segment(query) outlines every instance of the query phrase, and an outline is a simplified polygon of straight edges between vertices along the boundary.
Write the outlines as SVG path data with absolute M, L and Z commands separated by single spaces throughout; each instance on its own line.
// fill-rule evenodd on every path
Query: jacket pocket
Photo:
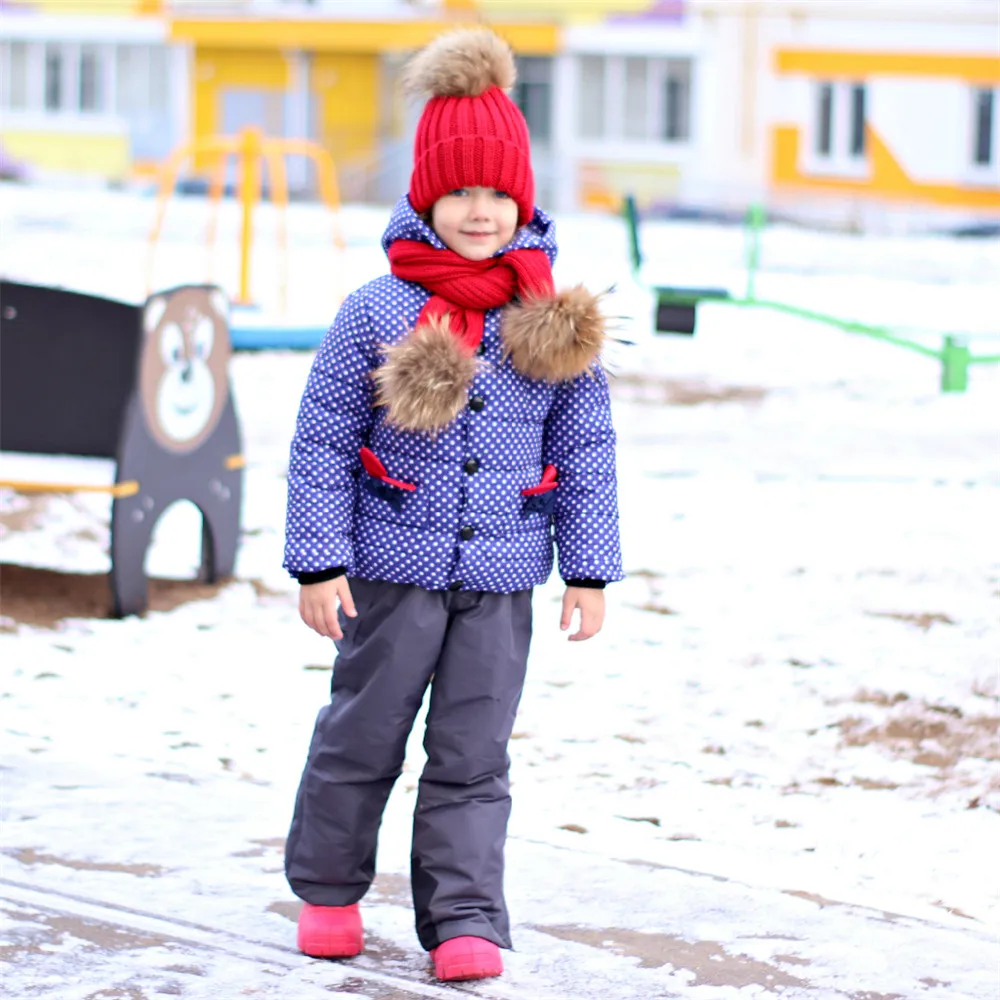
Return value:
M 521 507 L 522 517 L 530 517 L 530 515 L 541 515 L 547 518 L 554 514 L 555 498 L 555 492 L 559 485 L 557 478 L 557 468 L 553 465 L 547 465 L 543 472 L 541 481 L 536 485 L 521 490 L 522 503 Z
M 367 448 L 362 448 L 361 455 L 363 470 L 360 475 L 359 511 L 363 517 L 395 524 L 411 526 L 422 526 L 426 524 L 429 516 L 427 495 L 413 474 L 415 470 L 401 467 L 392 469 L 397 475 L 390 476 L 382 462 Z

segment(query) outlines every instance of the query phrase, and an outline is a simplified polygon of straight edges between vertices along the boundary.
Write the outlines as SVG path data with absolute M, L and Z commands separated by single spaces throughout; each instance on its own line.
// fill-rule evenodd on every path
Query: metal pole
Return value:
M 766 214 L 763 206 L 759 203 L 753 203 L 749 208 L 746 219 L 747 263 L 747 282 L 746 299 L 752 302 L 755 298 L 755 281 L 760 259 L 760 236 L 766 221 Z
M 968 368 L 971 358 L 971 354 L 967 341 L 959 337 L 949 335 L 945 337 L 941 358 L 942 362 L 941 387 L 942 392 L 965 392 L 968 385 Z
M 242 174 L 241 179 L 242 220 L 241 237 L 240 282 L 239 304 L 248 306 L 251 302 L 250 293 L 250 262 L 253 237 L 253 207 L 260 200 L 261 178 L 260 174 L 262 146 L 262 139 L 260 130 L 256 128 L 245 128 L 241 135 Z
M 628 228 L 630 257 L 633 273 L 638 275 L 642 264 L 642 257 L 638 229 L 638 214 L 634 195 L 629 194 L 624 197 L 622 210 Z

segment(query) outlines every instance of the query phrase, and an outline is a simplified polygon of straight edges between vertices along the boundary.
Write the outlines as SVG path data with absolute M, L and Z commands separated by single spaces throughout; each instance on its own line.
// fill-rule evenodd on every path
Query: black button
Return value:
M 448 589 L 453 592 L 461 590 L 465 583 L 461 580 L 456 580 L 450 584 Z
M 470 458 L 463 466 L 465 472 L 470 475 L 475 474 L 479 469 L 479 464 L 478 460 L 474 458 Z
M 471 398 L 469 404 L 469 408 L 474 412 L 480 412 L 484 409 L 486 404 L 484 399 L 478 395 Z
M 475 533 L 474 527 L 470 526 L 466 526 L 461 529 L 460 536 L 464 541 L 468 541 L 472 539 Z
M 480 343 L 477 348 L 477 355 L 484 355 L 486 351 L 485 343 L 481 342 Z

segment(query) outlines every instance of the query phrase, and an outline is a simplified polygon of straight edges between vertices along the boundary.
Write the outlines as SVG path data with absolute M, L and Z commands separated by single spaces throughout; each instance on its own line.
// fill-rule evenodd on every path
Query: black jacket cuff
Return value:
M 300 585 L 308 585 L 321 583 L 346 575 L 347 570 L 345 566 L 340 566 L 316 572 L 301 572 L 292 574 Z
M 606 586 L 606 581 L 593 579 L 569 579 L 564 581 L 567 587 L 575 587 L 589 589 L 598 589 L 603 590 Z

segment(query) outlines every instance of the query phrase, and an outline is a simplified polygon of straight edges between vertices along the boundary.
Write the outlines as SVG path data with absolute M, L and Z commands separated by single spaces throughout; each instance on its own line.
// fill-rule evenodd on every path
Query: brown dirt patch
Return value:
M 724 386 L 712 385 L 701 380 L 656 377 L 630 373 L 618 375 L 611 380 L 611 395 L 631 402 L 683 406 L 693 406 L 705 404 L 736 403 L 747 405 L 760 403 L 770 391 L 760 386 L 730 385 Z
M 965 716 L 958 708 L 920 703 L 901 702 L 890 711 L 888 717 L 879 722 L 848 716 L 837 723 L 844 747 L 879 745 L 891 753 L 917 764 L 942 769 L 953 769 L 962 759 L 975 758 L 990 761 L 1000 760 L 1000 717 L 993 715 Z
M 872 612 L 868 611 L 867 616 L 892 619 L 911 624 L 925 631 L 929 631 L 932 625 L 937 624 L 956 625 L 955 621 L 946 614 L 939 612 L 906 613 L 902 612 Z
M 884 707 L 893 706 L 902 702 L 909 700 L 909 695 L 903 692 L 897 692 L 893 694 L 889 694 L 878 690 L 872 691 L 862 687 L 850 700 L 860 704 L 872 704 Z
M 638 610 L 654 613 L 663 616 L 673 616 L 678 614 L 678 612 L 665 605 L 650 601 L 645 603 L 628 605 Z
M 26 865 L 40 864 L 61 866 L 80 871 L 95 871 L 123 873 L 144 877 L 155 877 L 164 874 L 167 870 L 160 866 L 151 864 L 127 864 L 111 862 L 95 862 L 59 857 L 55 855 L 41 853 L 32 848 L 3 848 L 0 852 Z
M 108 618 L 111 612 L 112 600 L 108 575 L 75 573 L 3 563 L 0 567 L 0 614 L 20 624 L 53 629 L 60 621 L 69 618 Z M 185 603 L 214 598 L 230 581 L 224 580 L 209 584 L 195 580 L 172 580 L 149 578 L 149 610 L 162 612 L 171 611 Z
M 760 986 L 767 992 L 779 993 L 786 987 L 808 987 L 808 982 L 785 972 L 777 966 L 742 955 L 727 952 L 721 943 L 712 941 L 690 942 L 674 935 L 649 933 L 617 928 L 592 929 L 573 925 L 556 926 L 534 926 L 533 929 L 557 938 L 582 944 L 621 955 L 638 958 L 641 968 L 659 968 L 667 965 L 694 973 L 690 986 L 706 985 L 717 987 Z

